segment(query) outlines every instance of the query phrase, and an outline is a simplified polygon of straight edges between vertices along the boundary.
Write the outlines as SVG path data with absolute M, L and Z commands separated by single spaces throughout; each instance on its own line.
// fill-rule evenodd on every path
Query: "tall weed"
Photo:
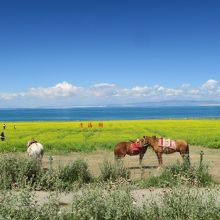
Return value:
M 0 171 L 1 169 L 0 178 L 0 189 L 10 189 L 14 187 L 24 187 L 27 185 L 32 185 L 36 180 L 38 175 L 40 174 L 41 170 L 39 162 L 36 160 L 22 158 L 18 158 L 13 156 L 4 156 L 0 157 Z
M 122 162 L 117 163 L 113 163 L 109 161 L 104 161 L 100 166 L 100 176 L 99 178 L 104 181 L 109 181 L 107 180 L 114 181 L 115 181 L 120 178 L 129 179 L 130 177 L 130 171 L 126 168 L 124 166 Z
M 70 184 L 76 181 L 80 182 L 81 183 L 87 183 L 91 181 L 92 180 L 92 176 L 88 168 L 88 166 L 86 162 L 80 159 L 78 159 L 76 160 L 70 164 L 60 168 L 58 178 L 62 181 L 68 184 Z
M 80 195 L 74 198 L 72 205 L 72 215 L 76 217 L 76 219 L 87 219 L 112 220 L 116 219 L 121 220 L 125 219 L 132 220 L 137 219 L 141 219 L 141 210 L 136 208 L 133 202 L 133 198 L 131 197 L 130 193 L 124 190 L 116 190 L 109 192 L 98 189 L 91 189 L 84 192 Z
M 38 203 L 35 199 L 35 194 L 30 189 L 26 188 L 27 189 L 24 189 L 19 192 L 4 191 L 0 191 L 0 195 L 1 199 L 0 204 L 0 219 L 27 220 L 36 219 L 34 220 L 41 219 L 58 219 L 59 215 L 58 216 L 59 210 L 58 203 L 54 196 L 51 195 L 51 196 L 48 203 L 46 204 L 42 204 Z
M 207 189 L 190 188 L 186 187 L 181 187 L 179 188 L 175 188 L 164 193 L 160 198 L 159 202 L 154 199 L 150 200 L 146 200 L 143 209 L 145 219 L 156 219 L 154 220 L 162 219 L 195 220 L 199 219 L 203 220 L 210 219 L 220 219 L 220 207 L 218 203 L 217 203 L 215 191 L 211 191 Z
M 178 162 L 177 163 L 166 167 L 158 174 L 160 175 L 152 176 L 151 176 L 139 182 L 140 186 L 145 187 L 176 187 L 180 185 L 196 186 L 200 187 L 204 187 L 209 186 L 213 184 L 213 181 L 211 176 L 208 171 L 208 166 L 205 164 L 197 165 L 193 165 L 189 166 L 189 164 L 185 162 L 186 163 L 182 163 Z

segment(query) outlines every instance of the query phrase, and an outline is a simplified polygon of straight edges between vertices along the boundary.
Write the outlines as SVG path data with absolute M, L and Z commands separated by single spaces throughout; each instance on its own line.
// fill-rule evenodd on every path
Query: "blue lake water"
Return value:
M 99 120 L 111 120 L 150 119 L 161 119 L 196 118 L 220 118 L 220 106 L 187 106 L 183 107 L 177 106 L 179 107 L 102 107 L 80 108 L 56 109 L 0 109 L 0 121 L 68 121 Z

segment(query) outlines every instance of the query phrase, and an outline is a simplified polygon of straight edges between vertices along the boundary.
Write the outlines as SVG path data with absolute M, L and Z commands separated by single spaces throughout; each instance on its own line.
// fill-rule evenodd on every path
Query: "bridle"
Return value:
M 37 143 L 37 141 L 35 140 L 31 140 L 33 141 L 29 141 L 27 147 L 30 147 L 33 143 Z

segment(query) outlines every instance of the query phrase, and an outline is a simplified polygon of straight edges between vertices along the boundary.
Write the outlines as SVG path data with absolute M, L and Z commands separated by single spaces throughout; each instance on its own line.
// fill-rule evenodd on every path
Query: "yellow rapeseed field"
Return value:
M 120 141 L 134 139 L 146 135 L 150 136 L 151 135 L 162 136 L 173 139 L 185 139 L 192 145 L 198 145 L 213 148 L 220 148 L 220 120 L 212 119 L 199 119 L 191 120 L 184 119 L 180 120 L 129 120 L 103 121 L 103 128 L 100 124 L 100 121 L 91 121 L 92 126 L 88 127 L 90 122 L 87 121 L 79 122 L 74 121 L 62 122 L 0 122 L 6 124 L 6 129 L 1 128 L 5 135 L 5 141 L 0 141 L 0 148 L 1 152 L 20 151 L 26 151 L 26 143 L 29 139 L 34 138 L 43 144 L 46 149 L 60 152 L 75 151 L 90 151 L 98 149 L 113 149 L 115 144 Z

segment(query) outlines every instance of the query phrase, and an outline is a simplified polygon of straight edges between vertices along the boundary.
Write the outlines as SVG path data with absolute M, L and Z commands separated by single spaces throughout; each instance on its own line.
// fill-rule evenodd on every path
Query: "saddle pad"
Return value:
M 169 147 L 168 148 L 176 149 L 176 141 L 174 140 L 162 138 L 159 138 L 159 146 L 163 146 L 161 147 L 165 148 Z
M 131 146 L 130 144 L 132 151 L 134 151 L 140 150 L 140 143 L 139 143 L 133 142 L 135 143 L 131 143 Z

